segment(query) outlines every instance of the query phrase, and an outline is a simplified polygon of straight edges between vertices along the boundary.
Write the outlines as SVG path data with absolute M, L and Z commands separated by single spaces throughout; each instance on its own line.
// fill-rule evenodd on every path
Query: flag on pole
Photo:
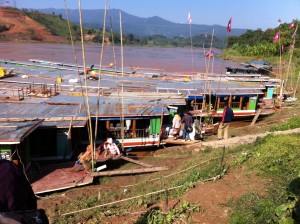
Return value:
M 281 19 L 279 18 L 277 22 L 278 22 L 278 26 L 282 25 L 281 24 Z
M 231 32 L 232 22 L 232 18 L 231 16 L 227 26 L 227 32 L 230 33 Z
M 273 39 L 273 43 L 276 43 L 280 38 L 280 31 L 278 31 L 274 37 Z
M 205 57 L 211 57 L 215 56 L 215 52 L 212 50 L 211 50 L 205 54 Z
M 295 26 L 295 21 L 291 21 L 293 22 L 289 25 L 290 28 L 294 28 Z
M 189 24 L 192 24 L 192 18 L 190 13 L 188 13 L 188 20 L 187 20 Z

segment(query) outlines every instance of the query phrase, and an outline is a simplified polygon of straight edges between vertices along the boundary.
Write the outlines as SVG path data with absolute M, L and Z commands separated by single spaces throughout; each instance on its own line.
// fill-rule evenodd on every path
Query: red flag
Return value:
M 280 31 L 278 31 L 274 37 L 273 39 L 273 43 L 276 43 L 280 38 Z
M 208 52 L 205 54 L 205 57 L 211 57 L 215 56 L 215 52 L 212 50 Z
M 230 33 L 231 31 L 232 21 L 232 17 L 231 17 L 228 23 L 227 28 L 227 32 Z
M 290 28 L 294 28 L 295 24 L 295 21 L 293 21 L 289 26 Z

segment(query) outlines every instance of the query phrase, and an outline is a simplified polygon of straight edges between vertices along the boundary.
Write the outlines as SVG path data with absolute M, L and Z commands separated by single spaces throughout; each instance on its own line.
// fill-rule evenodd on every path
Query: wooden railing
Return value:
M 231 108 L 241 108 L 241 106 L 240 102 L 231 102 Z
M 58 91 L 58 88 L 56 82 L 53 87 L 48 87 L 48 85 L 47 84 L 37 83 L 31 83 L 27 88 L 27 94 L 31 93 L 38 94 L 43 94 L 47 96 L 48 97 L 57 95 Z
M 14 88 L 13 87 L 12 92 L 13 97 L 18 97 L 18 99 L 19 101 L 24 99 L 24 89 L 22 88 Z
M 148 128 L 144 129 L 135 129 L 135 131 L 131 130 L 133 129 L 125 130 L 124 131 L 124 139 L 137 138 L 145 138 L 150 136 L 150 132 Z M 122 131 L 121 128 L 115 127 L 117 128 L 110 128 L 109 132 L 111 136 L 113 136 L 115 138 L 122 138 L 121 131 Z
M 202 110 L 203 103 L 197 103 L 193 105 L 193 110 Z
M 241 108 L 241 103 L 239 102 L 231 102 L 229 106 L 231 108 Z M 221 102 L 220 101 L 218 109 L 219 108 L 224 108 L 225 102 Z

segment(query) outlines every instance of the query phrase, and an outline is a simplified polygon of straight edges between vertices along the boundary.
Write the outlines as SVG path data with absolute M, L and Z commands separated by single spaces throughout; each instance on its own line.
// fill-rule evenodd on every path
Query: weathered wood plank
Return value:
M 151 168 L 138 168 L 134 169 L 120 170 L 111 171 L 95 172 L 94 172 L 90 175 L 94 177 L 103 176 L 107 176 L 120 175 L 137 174 L 144 173 L 155 172 L 167 170 L 169 169 L 166 167 L 153 167 Z
M 120 158 L 129 162 L 137 164 L 145 167 L 149 167 L 149 168 L 154 166 L 150 164 L 149 164 L 136 160 L 126 157 L 120 157 Z
M 251 126 L 253 126 L 258 118 L 260 114 L 262 111 L 261 107 L 260 109 L 258 109 L 250 125 Z

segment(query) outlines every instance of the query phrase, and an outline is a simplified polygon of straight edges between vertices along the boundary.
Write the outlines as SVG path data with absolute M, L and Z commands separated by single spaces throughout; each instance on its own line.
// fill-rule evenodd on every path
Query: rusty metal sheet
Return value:
M 27 136 L 42 124 L 43 120 L 37 120 L 33 121 L 13 122 L 0 122 L 0 144 L 18 144 Z
M 84 170 L 80 171 L 76 171 L 74 166 L 74 162 L 67 162 L 69 163 L 55 164 L 44 166 L 42 166 L 39 172 L 36 176 L 32 178 L 31 183 L 33 191 L 37 194 L 52 192 L 76 187 L 90 184 L 93 182 L 93 178 L 90 173 L 88 173 Z

